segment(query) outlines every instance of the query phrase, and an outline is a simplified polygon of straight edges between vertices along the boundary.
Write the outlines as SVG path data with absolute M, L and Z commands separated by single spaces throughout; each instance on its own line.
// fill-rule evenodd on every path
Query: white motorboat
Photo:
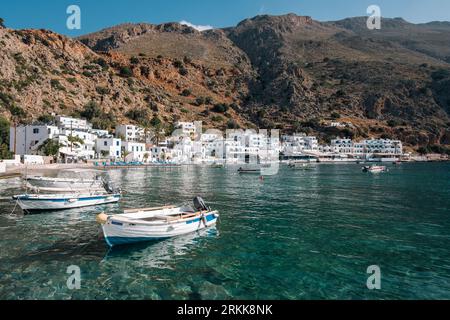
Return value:
M 61 210 L 92 206 L 113 203 L 115 203 L 119 201 L 121 197 L 121 193 L 106 193 L 90 193 L 52 194 L 26 194 L 13 196 L 13 200 L 17 201 L 18 205 L 25 211 Z
M 180 207 L 172 206 L 153 208 L 125 210 L 124 214 L 120 214 L 108 216 L 107 214 L 103 213 L 97 216 L 97 222 L 101 224 L 105 240 L 110 247 L 114 246 L 165 239 L 202 230 L 212 226 L 216 224 L 219 216 L 218 212 L 214 211 L 207 207 L 201 198 L 197 197 L 194 200 L 194 209 L 189 206 Z
M 387 172 L 387 168 L 384 166 L 366 166 L 362 168 L 363 172 L 376 173 L 378 173 Z

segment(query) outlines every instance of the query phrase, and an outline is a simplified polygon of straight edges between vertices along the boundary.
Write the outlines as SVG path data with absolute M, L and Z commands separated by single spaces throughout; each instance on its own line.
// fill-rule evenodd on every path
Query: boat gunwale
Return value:
M 216 210 L 212 210 L 205 213 L 201 212 L 197 212 L 194 216 L 186 218 L 181 217 L 175 220 L 170 221 L 161 219 L 161 220 L 150 221 L 146 221 L 142 218 L 136 219 L 132 219 L 125 217 L 118 217 L 119 215 L 108 216 L 108 222 L 112 223 L 114 221 L 118 223 L 127 224 L 135 226 L 139 225 L 150 226 L 170 225 L 175 224 L 188 222 L 193 221 L 206 216 L 214 215 L 216 220 L 220 213 Z M 166 216 L 170 218 L 170 215 Z M 147 218 L 152 218 L 151 216 Z
M 119 193 L 107 194 L 102 194 L 63 194 L 59 195 L 35 194 L 30 194 L 32 195 L 26 194 L 12 196 L 13 200 L 24 201 L 68 201 L 72 199 L 76 199 L 79 201 L 85 201 L 92 200 L 96 198 L 104 198 L 106 199 L 111 197 L 116 198 L 120 198 L 121 194 Z M 54 197 L 50 197 L 46 198 L 46 196 L 56 196 Z

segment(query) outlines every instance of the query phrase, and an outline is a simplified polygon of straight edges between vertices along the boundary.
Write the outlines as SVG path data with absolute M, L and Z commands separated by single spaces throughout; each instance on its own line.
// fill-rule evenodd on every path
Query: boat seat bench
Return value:
M 149 222 L 161 220 L 172 221 L 183 219 L 188 219 L 199 215 L 200 214 L 202 213 L 198 212 L 196 213 L 185 213 L 174 215 L 168 216 L 164 216 L 158 215 L 153 217 L 141 219 L 137 219 L 140 220 Z

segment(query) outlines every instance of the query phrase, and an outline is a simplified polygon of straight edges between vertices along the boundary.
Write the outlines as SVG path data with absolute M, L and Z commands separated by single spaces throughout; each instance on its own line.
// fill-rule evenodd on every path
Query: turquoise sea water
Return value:
M 14 205 L 5 198 L 19 192 L 20 180 L 0 181 L 0 299 L 419 299 L 450 298 L 450 163 L 434 164 L 406 164 L 390 167 L 390 173 L 374 175 L 361 173 L 360 165 L 320 165 L 312 171 L 292 170 L 283 166 L 278 175 L 260 180 L 254 176 L 239 176 L 234 167 L 222 169 L 199 167 L 141 169 L 112 171 L 111 176 L 126 192 L 122 204 L 33 215 L 9 215 Z M 99 226 L 95 222 L 95 215 L 103 210 L 118 214 L 121 208 L 157 206 L 163 204 L 190 202 L 195 195 L 201 195 L 209 205 L 221 212 L 220 222 L 216 228 L 156 243 L 150 243 L 109 250 L 103 240 Z M 366 288 L 367 269 L 371 264 L 381 267 L 381 290 L 371 291 Z M 81 290 L 67 289 L 67 268 L 73 264 L 81 269 Z

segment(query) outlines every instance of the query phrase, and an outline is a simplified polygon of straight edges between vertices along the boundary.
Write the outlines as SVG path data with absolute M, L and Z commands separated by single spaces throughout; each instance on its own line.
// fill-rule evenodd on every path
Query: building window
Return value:
M 33 130 L 33 134 L 39 134 L 39 129 L 38 128 L 34 128 Z
M 119 156 L 119 151 L 116 151 L 116 156 Z
M 104 141 L 104 146 L 107 146 L 108 145 L 107 141 Z
M 116 141 L 116 146 L 120 146 L 120 141 Z

